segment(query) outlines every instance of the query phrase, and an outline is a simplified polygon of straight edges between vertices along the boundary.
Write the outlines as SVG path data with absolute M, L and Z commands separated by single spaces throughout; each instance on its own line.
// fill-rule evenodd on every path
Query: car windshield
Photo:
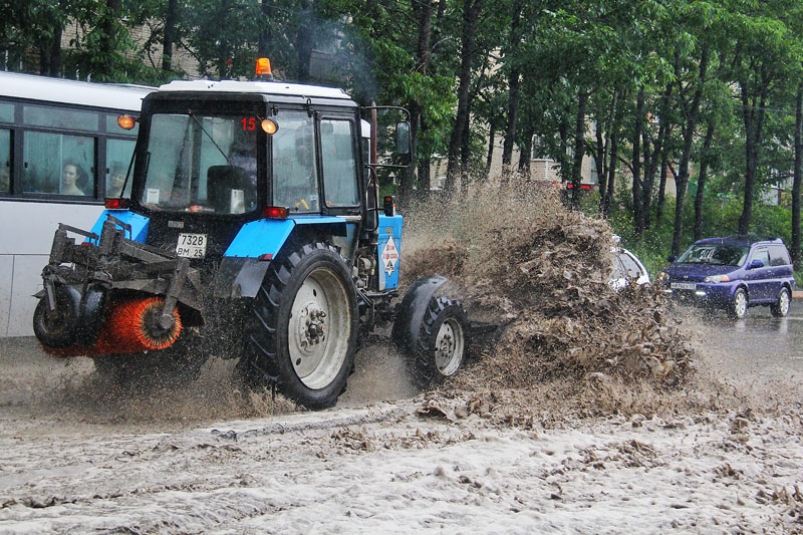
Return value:
M 745 246 L 704 244 L 706 245 L 693 245 L 687 250 L 677 259 L 677 263 L 722 265 L 741 266 L 745 263 L 750 248 Z
M 143 205 L 156 210 L 203 212 L 223 214 L 236 214 L 256 209 L 256 130 L 248 127 L 242 116 L 206 115 L 186 112 L 182 113 L 158 113 L 152 117 L 149 136 L 147 177 L 140 201 Z

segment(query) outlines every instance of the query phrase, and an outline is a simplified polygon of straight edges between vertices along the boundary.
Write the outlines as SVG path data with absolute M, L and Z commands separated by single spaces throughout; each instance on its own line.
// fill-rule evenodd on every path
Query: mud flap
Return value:
M 418 341 L 425 314 L 431 299 L 439 288 L 449 280 L 439 274 L 418 279 L 406 292 L 395 319 L 392 331 L 392 341 L 396 347 L 409 354 L 415 351 L 418 346 Z

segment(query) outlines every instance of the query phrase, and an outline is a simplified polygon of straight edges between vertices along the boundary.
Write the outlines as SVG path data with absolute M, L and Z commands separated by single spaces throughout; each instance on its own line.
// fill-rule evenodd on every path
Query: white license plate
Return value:
M 199 234 L 181 233 L 178 237 L 176 252 L 179 257 L 196 258 L 205 258 L 207 239 L 207 234 Z
M 697 283 L 671 283 L 671 286 L 670 284 L 671 289 L 690 290 L 696 290 L 697 285 L 695 284 Z

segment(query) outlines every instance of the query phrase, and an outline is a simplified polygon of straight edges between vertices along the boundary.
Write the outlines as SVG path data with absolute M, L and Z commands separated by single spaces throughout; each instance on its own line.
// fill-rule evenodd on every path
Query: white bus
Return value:
M 124 130 L 117 125 L 117 118 L 122 113 L 138 116 L 143 96 L 154 90 L 148 87 L 83 82 L 6 72 L 0 72 L 0 337 L 32 336 L 32 316 L 37 300 L 31 296 L 41 288 L 41 270 L 47 263 L 55 229 L 62 223 L 81 228 L 91 228 L 103 209 L 104 197 L 118 197 L 134 148 L 137 129 Z

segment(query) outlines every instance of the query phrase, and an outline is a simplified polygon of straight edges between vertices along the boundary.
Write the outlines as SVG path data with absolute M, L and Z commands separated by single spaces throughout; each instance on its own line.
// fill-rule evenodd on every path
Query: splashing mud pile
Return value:
M 629 400 L 634 390 L 647 390 L 652 393 L 681 384 L 690 373 L 694 350 L 674 319 L 668 315 L 663 297 L 654 287 L 630 285 L 618 293 L 607 283 L 611 275 L 613 236 L 607 223 L 564 208 L 555 190 L 530 186 L 519 189 L 486 186 L 473 193 L 468 202 L 413 211 L 406 234 L 404 274 L 408 283 L 425 273 L 439 273 L 454 279 L 464 290 L 464 302 L 472 318 L 480 317 L 504 325 L 497 343 L 479 349 L 482 358 L 448 386 L 454 391 L 492 391 L 497 398 L 502 391 L 515 391 L 531 400 L 533 392 L 549 382 L 553 397 L 562 402 L 602 391 L 609 400 L 626 392 Z M 594 406 L 603 411 L 605 404 L 596 399 Z M 619 410 L 624 401 L 620 398 L 612 409 Z M 440 235 L 440 245 L 432 245 Z

